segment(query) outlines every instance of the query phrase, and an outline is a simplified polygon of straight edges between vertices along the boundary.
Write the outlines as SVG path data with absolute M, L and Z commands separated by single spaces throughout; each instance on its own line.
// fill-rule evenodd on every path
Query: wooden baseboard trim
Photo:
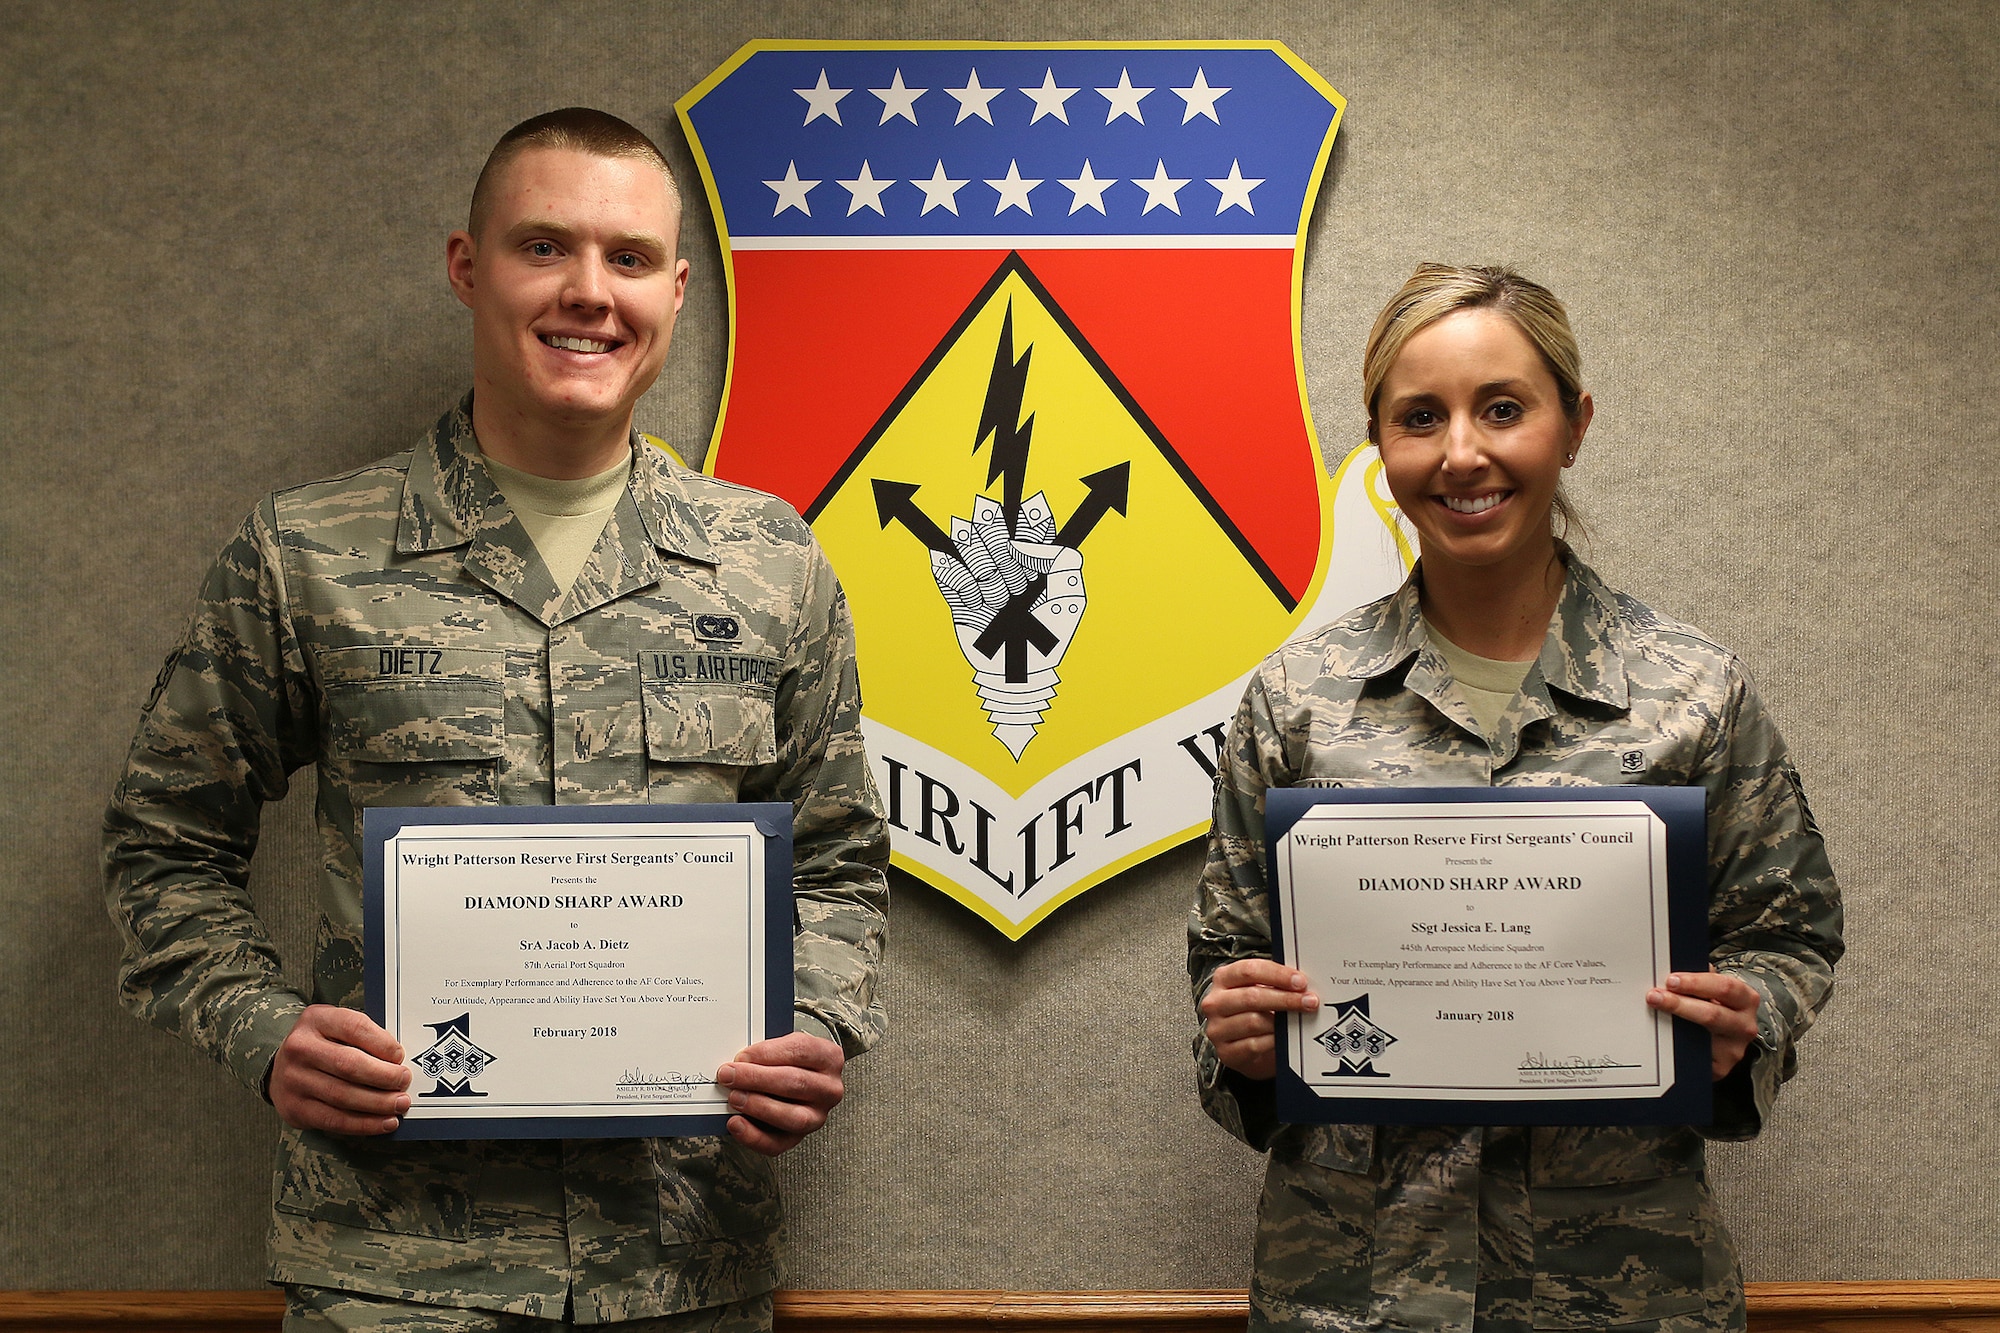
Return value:
M 1131 1333 L 1242 1333 L 1248 1309 L 1242 1291 L 904 1291 L 785 1291 L 776 1296 L 776 1333 Z M 1747 1295 L 1751 1333 L 2000 1333 L 2000 1280 L 1750 1283 Z M 275 1290 L 250 1291 L 0 1291 L 0 1333 L 274 1333 L 282 1319 L 283 1297 Z
M 1748 1283 L 1746 1294 L 1752 1333 L 2000 1333 L 2000 1280 L 1930 1281 L 1926 1282 Z
M 270 1289 L 246 1291 L 0 1291 L 0 1329 L 8 1333 L 94 1333 L 98 1330 L 116 1330 L 120 1333 L 197 1333 L 208 1329 L 236 1333 L 270 1333 L 281 1325 L 284 1307 L 283 1293 Z
M 897 1333 L 1131 1333 L 1241 1333 L 1247 1320 L 1247 1297 L 1243 1291 L 1078 1291 L 786 1291 L 776 1297 L 777 1333 L 871 1333 L 878 1329 Z

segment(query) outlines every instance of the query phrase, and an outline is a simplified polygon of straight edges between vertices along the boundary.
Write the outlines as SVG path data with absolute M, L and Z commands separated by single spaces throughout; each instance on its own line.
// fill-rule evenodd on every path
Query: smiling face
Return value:
M 1472 308 L 1446 315 L 1409 337 L 1381 384 L 1374 430 L 1390 491 L 1418 532 L 1425 566 L 1435 572 L 1449 566 L 1538 579 L 1555 553 L 1550 514 L 1558 480 L 1580 446 L 1593 410 L 1588 394 L 1582 396 L 1574 417 L 1564 413 L 1556 380 L 1535 347 L 1512 319 L 1493 308 Z
M 448 273 L 455 293 L 474 313 L 475 422 L 483 448 L 504 462 L 553 475 L 543 454 L 594 454 L 626 437 L 636 401 L 659 375 L 683 297 L 689 266 L 674 253 L 677 209 L 664 175 L 649 161 L 538 147 L 521 153 L 495 182 L 478 237 L 455 231 L 447 245 Z

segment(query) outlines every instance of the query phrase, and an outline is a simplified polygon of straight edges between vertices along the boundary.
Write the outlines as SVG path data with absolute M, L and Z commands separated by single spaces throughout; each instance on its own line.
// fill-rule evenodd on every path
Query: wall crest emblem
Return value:
M 1345 103 L 1279 44 L 823 44 L 752 42 L 677 104 L 705 182 L 728 275 L 732 340 L 728 384 L 705 468 L 788 499 L 809 519 L 843 581 L 856 622 L 870 751 L 889 812 L 896 861 L 1015 939 L 1090 886 L 1206 830 L 1215 761 L 1246 676 L 1277 645 L 1395 587 L 1409 561 L 1371 449 L 1354 449 L 1329 472 L 1306 408 L 1298 327 L 1305 227 Z

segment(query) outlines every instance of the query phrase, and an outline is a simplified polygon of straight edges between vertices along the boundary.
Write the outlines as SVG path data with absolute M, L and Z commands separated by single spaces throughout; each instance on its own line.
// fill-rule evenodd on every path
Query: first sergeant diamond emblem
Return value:
M 414 1057 L 411 1062 L 418 1070 L 435 1081 L 434 1089 L 417 1094 L 421 1097 L 482 1097 L 487 1094 L 472 1089 L 470 1085 L 496 1058 L 473 1043 L 469 1034 L 470 1022 L 468 1013 L 443 1023 L 426 1024 L 438 1035 L 432 1045 Z
M 1365 993 L 1355 999 L 1335 1005 L 1332 1024 L 1312 1039 L 1340 1060 L 1340 1068 L 1334 1074 L 1349 1077 L 1389 1077 L 1383 1072 L 1373 1068 L 1372 1061 L 1380 1057 L 1397 1039 L 1369 1017 L 1369 996 Z
M 853 613 L 864 692 L 863 727 L 888 812 L 896 861 L 1015 939 L 1090 886 L 1205 831 L 1220 746 L 1249 672 L 1276 646 L 1394 588 L 1409 562 L 1372 448 L 1356 448 L 1327 466 L 1305 404 L 1299 331 L 1304 232 L 1345 102 L 1286 48 L 1270 43 L 841 45 L 754 41 L 677 104 L 714 212 L 729 283 L 732 339 L 726 397 L 704 465 L 713 474 L 784 496 L 808 518 L 840 577 Z

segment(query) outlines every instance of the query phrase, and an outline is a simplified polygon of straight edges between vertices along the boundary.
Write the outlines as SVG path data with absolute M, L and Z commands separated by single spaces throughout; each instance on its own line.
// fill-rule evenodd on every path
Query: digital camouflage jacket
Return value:
M 1744 1063 L 1717 1087 L 1712 1138 L 1753 1137 L 1795 1065 L 1795 1045 L 1825 1001 L 1842 947 L 1839 897 L 1822 842 L 1783 744 L 1735 656 L 1703 635 L 1613 591 L 1574 557 L 1549 636 L 1489 743 L 1428 640 L 1419 609 L 1420 569 L 1397 593 L 1271 655 L 1253 676 L 1228 737 L 1190 939 L 1189 966 L 1197 1003 L 1222 963 L 1273 953 L 1264 869 L 1264 790 L 1286 786 L 1695 785 L 1707 792 L 1711 962 L 1760 991 L 1759 1035 Z M 1252 1328 L 1466 1330 L 1644 1328 L 1676 1333 L 1744 1326 L 1740 1271 L 1704 1176 L 1702 1132 L 1676 1127 L 1278 1126 L 1270 1083 L 1254 1084 L 1223 1068 L 1208 1041 L 1194 1039 L 1203 1104 L 1227 1130 L 1271 1156 L 1258 1217 L 1252 1296 Z
M 185 637 L 161 671 L 105 822 L 109 906 L 125 940 L 120 996 L 131 1010 L 216 1056 L 255 1090 L 307 999 L 289 987 L 244 886 L 264 804 L 284 796 L 293 771 L 314 764 L 323 859 L 312 999 L 359 1008 L 362 1001 L 361 810 L 374 806 L 789 801 L 795 806 L 796 1022 L 858 1054 L 883 1028 L 874 990 L 886 909 L 886 831 L 862 746 L 851 624 L 843 594 L 804 522 L 780 500 L 690 471 L 635 436 L 631 480 L 584 571 L 559 596 L 530 539 L 490 480 L 471 431 L 469 397 L 408 453 L 266 498 L 214 564 Z M 277 1151 L 270 1279 L 537 1316 L 596 1322 L 667 1314 L 751 1296 L 774 1287 L 781 1210 L 769 1162 L 725 1137 L 582 1141 L 394 1142 L 285 1130 Z

